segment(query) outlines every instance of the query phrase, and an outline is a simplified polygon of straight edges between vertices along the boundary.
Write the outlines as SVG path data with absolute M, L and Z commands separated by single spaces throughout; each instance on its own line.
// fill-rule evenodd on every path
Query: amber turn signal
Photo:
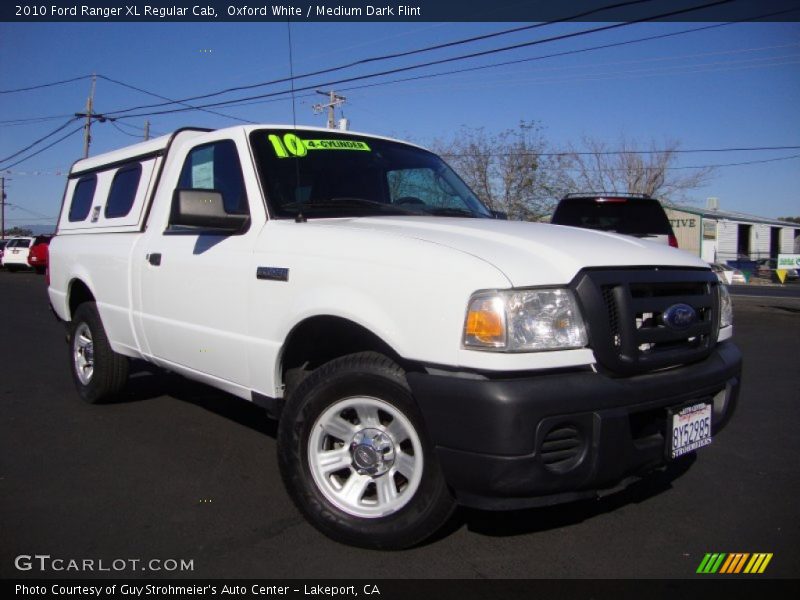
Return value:
M 475 297 L 471 303 L 468 311 L 465 325 L 464 342 L 466 346 L 501 347 L 505 346 L 506 336 L 505 311 L 502 300 L 494 295 L 486 297 Z

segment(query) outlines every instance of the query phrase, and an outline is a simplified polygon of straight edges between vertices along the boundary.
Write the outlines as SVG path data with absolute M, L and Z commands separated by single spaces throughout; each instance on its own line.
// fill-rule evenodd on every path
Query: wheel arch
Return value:
M 67 302 L 69 320 L 73 319 L 75 312 L 80 305 L 85 302 L 95 302 L 95 295 L 87 284 L 81 278 L 73 278 L 68 285 Z
M 359 352 L 373 351 L 388 357 L 405 370 L 417 370 L 416 362 L 405 359 L 385 340 L 366 327 L 347 318 L 333 315 L 316 315 L 304 319 L 296 324 L 289 332 L 280 351 L 276 365 L 276 380 L 284 386 L 284 399 L 288 396 L 292 388 L 302 380 L 307 373 L 325 363 L 340 357 Z M 295 378 L 290 375 L 294 370 Z

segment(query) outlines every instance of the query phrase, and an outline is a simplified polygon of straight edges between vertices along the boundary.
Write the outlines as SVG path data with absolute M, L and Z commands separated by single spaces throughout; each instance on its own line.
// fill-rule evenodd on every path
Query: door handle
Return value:
M 156 266 L 160 266 L 161 262 L 161 257 L 162 257 L 161 253 L 152 253 L 146 255 L 146 258 L 151 265 Z

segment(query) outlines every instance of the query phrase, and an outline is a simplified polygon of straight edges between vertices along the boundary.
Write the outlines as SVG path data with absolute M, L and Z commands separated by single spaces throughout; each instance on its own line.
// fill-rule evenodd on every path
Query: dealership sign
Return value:
M 788 270 L 793 270 L 800 269 L 800 254 L 779 254 L 776 267 L 776 273 L 782 283 L 784 283 Z

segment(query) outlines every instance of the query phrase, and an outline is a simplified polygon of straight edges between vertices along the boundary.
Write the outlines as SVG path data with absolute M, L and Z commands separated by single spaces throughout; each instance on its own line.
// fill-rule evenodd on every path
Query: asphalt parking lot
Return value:
M 121 577 L 282 578 L 692 578 L 706 552 L 774 553 L 763 578 L 800 576 L 800 435 L 796 432 L 800 417 L 800 298 L 735 297 L 736 337 L 745 357 L 742 398 L 733 421 L 686 471 L 678 470 L 637 483 L 625 491 L 602 499 L 543 509 L 502 513 L 461 510 L 448 530 L 419 548 L 393 553 L 359 550 L 327 540 L 303 520 L 283 490 L 277 468 L 274 425 L 257 408 L 215 390 L 172 375 L 139 369 L 123 401 L 103 406 L 86 406 L 74 392 L 68 369 L 64 330 L 49 313 L 43 277 L 31 273 L 0 273 L 0 399 L 3 407 L 0 451 L 0 578 L 71 577 L 69 573 L 18 571 L 15 557 L 42 553 L 65 559 L 159 559 L 192 560 L 193 571 L 146 572 L 133 569 L 112 573 Z M 107 576 L 102 573 L 80 573 L 77 577 Z

